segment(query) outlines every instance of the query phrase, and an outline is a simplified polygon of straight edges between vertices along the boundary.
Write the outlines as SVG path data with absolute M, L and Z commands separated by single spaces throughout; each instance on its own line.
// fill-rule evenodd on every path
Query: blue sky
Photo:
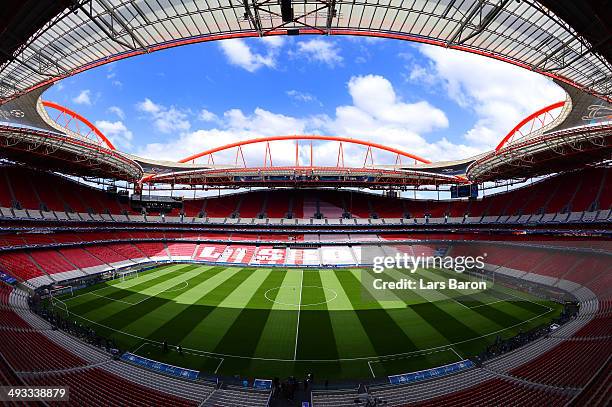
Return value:
M 68 106 L 93 122 L 123 151 L 159 159 L 177 159 L 208 148 L 246 138 L 268 135 L 315 133 L 361 138 L 399 147 L 433 160 L 462 158 L 490 149 L 522 117 L 546 105 L 563 99 L 563 92 L 546 78 L 500 62 L 456 51 L 392 40 L 304 36 L 266 39 L 233 40 L 185 46 L 113 63 L 64 80 L 45 93 L 44 98 Z M 327 143 L 319 143 L 317 154 L 321 161 L 332 162 L 338 147 Z M 249 154 L 254 160 L 262 154 L 256 147 Z M 284 157 L 283 150 L 292 146 L 278 146 L 278 156 Z M 349 150 L 349 156 L 358 156 L 358 150 Z

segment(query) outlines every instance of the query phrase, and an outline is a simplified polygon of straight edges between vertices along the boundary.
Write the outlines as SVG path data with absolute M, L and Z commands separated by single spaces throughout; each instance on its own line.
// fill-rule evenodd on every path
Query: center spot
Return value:
M 304 307 L 320 305 L 328 303 L 336 299 L 338 295 L 336 291 L 332 289 L 318 286 L 281 286 L 279 287 L 272 288 L 263 293 L 266 299 L 276 304 L 288 306 L 299 306 Z

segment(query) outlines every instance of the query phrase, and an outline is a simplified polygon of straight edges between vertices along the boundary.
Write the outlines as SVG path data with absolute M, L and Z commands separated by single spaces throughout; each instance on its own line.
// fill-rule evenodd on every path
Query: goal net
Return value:
M 73 297 L 74 291 L 72 286 L 67 286 L 65 287 L 59 287 L 53 288 L 49 290 L 49 295 L 50 301 L 52 306 L 57 308 L 63 311 L 68 315 L 69 312 L 67 304 L 58 297 L 66 295 Z
M 126 281 L 134 278 L 138 278 L 138 271 L 134 270 L 128 270 L 130 271 L 126 271 L 120 272 L 118 274 L 118 278 L 122 281 Z

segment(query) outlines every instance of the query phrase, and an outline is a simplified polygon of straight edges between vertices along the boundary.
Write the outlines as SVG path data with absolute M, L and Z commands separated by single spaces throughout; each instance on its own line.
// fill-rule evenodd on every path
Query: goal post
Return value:
M 57 308 L 65 312 L 68 317 L 69 312 L 67 304 L 58 297 L 65 295 L 74 296 L 74 290 L 72 286 L 67 286 L 65 287 L 57 287 L 49 290 L 49 297 L 52 307 Z
M 123 282 L 134 278 L 138 278 L 139 274 L 137 270 L 130 270 L 126 271 L 118 272 L 117 277 Z

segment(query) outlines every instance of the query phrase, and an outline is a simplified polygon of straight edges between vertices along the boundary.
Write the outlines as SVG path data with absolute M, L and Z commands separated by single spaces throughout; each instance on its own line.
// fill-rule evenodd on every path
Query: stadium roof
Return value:
M 580 27 L 577 31 L 539 2 L 502 0 L 437 0 L 433 1 L 367 0 L 354 1 L 330 0 L 305 0 L 291 2 L 292 12 L 282 12 L 280 2 L 268 0 L 247 0 L 240 2 L 225 0 L 198 1 L 194 0 L 73 0 L 71 7 L 63 10 L 40 28 L 34 13 L 26 14 L 20 26 L 10 19 L 0 29 L 0 47 L 7 58 L 0 68 L 0 103 L 42 85 L 115 60 L 191 43 L 230 38 L 290 34 L 368 35 L 416 41 L 475 53 L 506 61 L 560 80 L 607 99 L 612 96 L 612 65 L 609 60 L 608 42 L 594 44 L 588 40 L 600 32 L 584 25 L 585 12 L 594 8 L 579 7 L 582 19 L 558 7 L 558 11 Z M 19 16 L 24 2 L 10 1 L 7 8 L 7 15 Z M 22 43 L 28 23 L 34 32 Z M 52 2 L 54 6 L 44 10 L 48 13 L 64 2 Z M 16 38 L 9 38 L 15 32 Z
M 0 12 L 0 65 L 10 60 L 22 45 L 26 43 L 29 38 L 63 10 L 72 4 L 72 0 L 3 0 Z
M 608 0 L 584 0 L 580 1 L 570 0 L 540 0 L 539 2 L 565 21 L 575 30 L 592 44 L 595 51 L 600 53 L 608 62 L 612 62 L 612 26 L 610 23 L 612 20 L 612 9 Z

